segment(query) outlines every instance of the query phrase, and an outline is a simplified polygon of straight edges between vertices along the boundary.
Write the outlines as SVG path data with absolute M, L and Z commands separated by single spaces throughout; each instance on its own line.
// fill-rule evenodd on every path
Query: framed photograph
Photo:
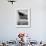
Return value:
M 31 25 L 31 9 L 29 8 L 20 8 L 16 10 L 17 12 L 18 19 L 16 25 L 16 27 L 24 27 L 22 28 L 26 27 L 30 27 Z

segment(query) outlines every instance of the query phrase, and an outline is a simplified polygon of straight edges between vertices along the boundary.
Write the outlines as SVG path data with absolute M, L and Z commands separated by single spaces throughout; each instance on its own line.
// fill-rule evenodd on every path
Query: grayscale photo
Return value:
M 17 23 L 17 27 L 28 27 L 30 24 L 30 9 L 28 8 L 24 8 L 22 9 L 17 9 L 16 12 L 17 10 L 18 19 Z

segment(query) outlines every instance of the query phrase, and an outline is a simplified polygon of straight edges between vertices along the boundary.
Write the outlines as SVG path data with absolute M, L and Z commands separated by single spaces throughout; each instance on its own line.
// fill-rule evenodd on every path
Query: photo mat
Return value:
M 26 27 L 30 27 L 31 25 L 31 9 L 29 8 L 22 8 L 15 10 L 17 11 L 18 19 L 17 24 L 16 22 L 16 27 L 22 27 L 22 28 Z

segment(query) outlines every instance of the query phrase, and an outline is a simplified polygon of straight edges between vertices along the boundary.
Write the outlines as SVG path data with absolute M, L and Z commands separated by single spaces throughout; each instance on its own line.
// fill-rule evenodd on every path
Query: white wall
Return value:
M 0 40 L 8 40 L 15 39 L 16 38 L 18 33 L 23 31 L 30 34 L 32 39 L 35 40 L 39 41 L 42 40 L 46 40 L 46 36 L 45 38 L 46 32 L 46 20 L 45 22 L 46 18 L 46 12 L 45 14 L 46 10 L 46 6 L 44 5 L 46 5 L 45 0 L 17 0 L 17 2 L 13 5 L 10 3 L 6 1 L 8 0 L 0 0 Z M 31 23 L 31 28 L 16 28 L 16 9 L 18 8 L 31 8 L 31 20 L 32 18 Z

